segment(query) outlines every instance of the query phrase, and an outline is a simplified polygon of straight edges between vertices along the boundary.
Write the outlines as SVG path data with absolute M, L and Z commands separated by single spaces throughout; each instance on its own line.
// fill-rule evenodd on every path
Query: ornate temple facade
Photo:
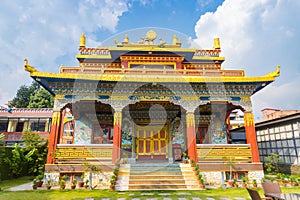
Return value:
M 196 162 L 206 178 L 206 182 L 216 182 L 221 184 L 221 177 L 229 171 L 227 162 L 234 161 L 237 179 L 240 172 L 249 177 L 260 179 L 263 174 L 259 156 L 252 110 L 251 96 L 269 84 L 273 82 L 280 72 L 278 67 L 275 71 L 263 76 L 253 77 L 245 76 L 244 70 L 224 70 L 221 66 L 225 59 L 220 55 L 221 51 L 219 38 L 215 38 L 211 49 L 182 48 L 180 40 L 175 36 L 170 44 L 163 41 L 156 43 L 156 31 L 147 31 L 145 38 L 135 43 L 129 42 L 129 36 L 125 35 L 123 42 L 115 41 L 115 46 L 87 47 L 84 33 L 80 38 L 79 53 L 77 57 L 79 65 L 75 67 L 61 66 L 58 73 L 39 72 L 25 60 L 25 70 L 30 71 L 30 76 L 55 96 L 46 170 L 46 174 L 57 177 L 67 174 L 73 179 L 90 170 L 90 179 L 98 179 L 91 166 L 87 171 L 87 163 L 100 167 L 102 174 L 101 181 L 108 180 L 115 162 L 119 160 L 127 160 L 128 165 L 149 162 L 181 163 L 183 153 L 187 153 L 189 159 Z M 244 120 L 247 144 L 230 144 L 229 119 L 230 112 L 237 109 L 244 111 Z

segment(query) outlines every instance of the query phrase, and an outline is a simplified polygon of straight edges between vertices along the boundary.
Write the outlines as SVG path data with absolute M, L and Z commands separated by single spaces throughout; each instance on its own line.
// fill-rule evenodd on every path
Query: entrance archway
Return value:
M 186 138 L 185 129 L 185 111 L 179 106 L 167 101 L 142 101 L 134 104 L 131 104 L 124 108 L 123 112 L 122 133 L 122 139 L 121 143 L 122 151 L 122 155 L 126 154 L 136 161 L 157 160 L 163 160 L 173 162 L 173 144 L 176 143 L 185 151 Z

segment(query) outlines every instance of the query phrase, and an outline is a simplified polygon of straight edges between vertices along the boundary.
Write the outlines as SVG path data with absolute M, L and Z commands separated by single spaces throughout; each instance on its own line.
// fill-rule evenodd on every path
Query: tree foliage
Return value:
M 48 108 L 53 107 L 53 103 L 54 99 L 50 93 L 40 86 L 37 82 L 33 81 L 31 85 L 30 86 L 22 85 L 18 90 L 16 95 L 13 99 L 9 106 L 9 107 L 24 108 Z
M 23 173 L 24 167 L 28 167 L 28 175 L 36 176 L 39 175 L 43 175 L 47 153 L 47 140 L 42 138 L 38 133 L 31 132 L 30 130 L 25 130 L 22 135 L 22 139 L 24 142 L 24 147 L 20 147 L 17 143 L 12 151 L 12 156 L 4 158 L 4 162 L 9 166 L 10 174 L 13 177 L 18 177 Z
M 264 159 L 267 161 L 264 163 L 265 169 L 269 174 L 277 174 L 280 170 L 280 165 L 282 162 L 282 161 L 279 156 L 278 154 L 272 153 Z
M 30 175 L 38 175 L 43 174 L 47 155 L 47 140 L 43 138 L 37 133 L 31 132 L 31 130 L 26 130 L 22 135 L 22 139 L 24 142 L 24 155 L 27 161 Z
M 54 98 L 49 92 L 42 88 L 40 88 L 37 93 L 33 93 L 35 94 L 30 96 L 30 101 L 28 107 L 29 108 L 48 108 L 53 107 Z
M 26 161 L 25 157 L 24 156 L 24 152 L 22 148 L 16 143 L 13 150 L 12 151 L 12 155 L 9 159 L 8 157 L 4 158 L 4 162 L 9 166 L 10 172 L 10 176 L 15 177 L 15 178 L 20 176 L 21 175 L 23 170 L 24 164 Z

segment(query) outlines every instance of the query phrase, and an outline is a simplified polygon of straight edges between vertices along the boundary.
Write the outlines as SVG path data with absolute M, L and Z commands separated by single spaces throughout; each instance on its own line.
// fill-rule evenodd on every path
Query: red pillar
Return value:
M 252 112 L 245 112 L 244 115 L 244 120 L 246 136 L 247 144 L 250 144 L 252 153 L 252 162 L 260 162 L 258 147 L 257 142 L 255 127 L 254 118 Z
M 196 163 L 198 160 L 196 150 L 196 140 L 195 123 L 195 118 L 194 113 L 188 113 L 186 114 L 186 118 L 187 136 L 187 146 L 189 159 L 193 159 Z
M 112 161 L 112 163 L 114 163 L 119 159 L 120 159 L 121 140 L 121 130 L 122 116 L 122 112 L 118 111 L 114 113 L 114 129 L 113 144 Z
M 59 134 L 60 123 L 61 119 L 61 115 L 60 111 L 54 111 L 52 117 L 52 123 L 49 138 L 48 148 L 47 161 L 46 163 L 49 164 L 53 164 L 55 161 L 54 157 L 53 152 L 56 148 L 57 140 L 57 138 Z

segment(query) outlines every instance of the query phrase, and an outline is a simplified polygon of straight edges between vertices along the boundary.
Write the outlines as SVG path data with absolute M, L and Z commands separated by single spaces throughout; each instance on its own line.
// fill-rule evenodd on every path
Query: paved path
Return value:
M 17 186 L 6 189 L 9 191 L 17 191 L 28 190 L 32 190 L 32 182 L 28 182 L 30 183 L 27 183 Z

